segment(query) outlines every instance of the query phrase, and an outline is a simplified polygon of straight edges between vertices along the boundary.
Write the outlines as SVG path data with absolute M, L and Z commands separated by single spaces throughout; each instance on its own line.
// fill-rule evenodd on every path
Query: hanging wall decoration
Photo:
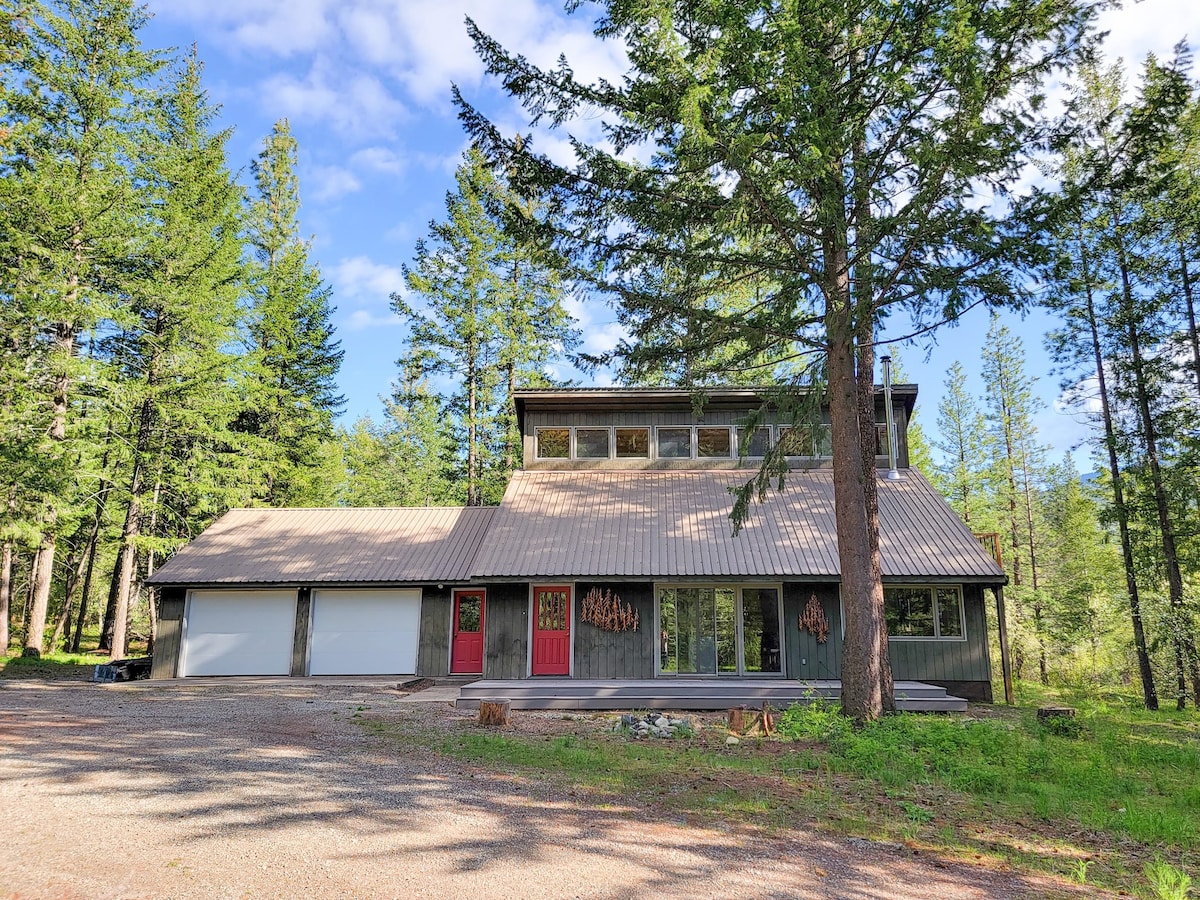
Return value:
M 619 596 L 610 590 L 602 592 L 595 586 L 583 600 L 581 616 L 584 621 L 604 630 L 616 632 L 637 631 L 639 626 L 639 613 L 628 604 L 623 605 Z
M 828 637 L 829 629 L 828 622 L 821 604 L 815 593 L 810 595 L 808 602 L 799 619 L 800 628 L 807 631 L 816 636 L 818 643 L 825 643 Z

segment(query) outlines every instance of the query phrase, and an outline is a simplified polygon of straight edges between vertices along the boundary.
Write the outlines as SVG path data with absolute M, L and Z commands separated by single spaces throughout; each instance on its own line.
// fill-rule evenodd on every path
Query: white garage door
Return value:
M 413 674 L 416 670 L 419 629 L 421 590 L 317 590 L 313 592 L 310 675 L 394 674 Z
M 286 675 L 290 673 L 294 636 L 296 605 L 296 591 L 196 591 L 191 593 L 187 607 L 182 670 L 186 676 L 215 675 Z

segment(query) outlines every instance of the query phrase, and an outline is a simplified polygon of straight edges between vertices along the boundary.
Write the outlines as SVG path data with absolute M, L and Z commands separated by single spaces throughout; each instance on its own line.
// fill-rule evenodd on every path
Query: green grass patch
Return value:
M 807 820 L 838 832 L 913 843 L 942 852 L 998 857 L 1018 867 L 1051 872 L 1068 881 L 1125 889 L 1149 897 L 1178 895 L 1178 885 L 1195 882 L 1200 836 L 1200 718 L 1195 711 L 1147 713 L 1125 696 L 1059 695 L 1025 689 L 1026 706 L 974 708 L 967 716 L 897 714 L 857 730 L 828 705 L 797 706 L 778 715 L 780 739 L 743 738 L 739 745 L 726 746 L 724 729 L 709 726 L 692 738 L 672 741 L 634 741 L 599 724 L 562 723 L 572 734 L 528 734 L 482 730 L 470 723 L 449 732 L 374 721 L 366 723 L 391 740 L 538 781 L 550 781 L 607 805 L 629 805 L 670 817 L 781 830 Z M 1048 701 L 1078 708 L 1075 728 L 1047 727 L 1036 720 L 1036 706 Z
M 94 666 L 99 663 L 108 662 L 107 658 L 85 653 L 75 654 L 59 652 L 48 653 L 39 658 L 19 656 L 20 650 L 15 650 L 16 655 L 8 656 L 0 656 L 0 679 L 31 679 L 74 680 L 90 678 L 94 671 Z

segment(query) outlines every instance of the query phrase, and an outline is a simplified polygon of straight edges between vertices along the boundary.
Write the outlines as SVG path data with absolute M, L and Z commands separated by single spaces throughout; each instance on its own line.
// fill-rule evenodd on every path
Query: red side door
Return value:
M 455 674 L 483 674 L 483 662 L 485 603 L 485 592 L 481 590 L 456 590 L 453 594 L 454 599 L 453 610 L 450 673 Z
M 533 592 L 533 628 L 532 675 L 570 675 L 570 659 L 571 588 L 566 586 L 535 586 Z

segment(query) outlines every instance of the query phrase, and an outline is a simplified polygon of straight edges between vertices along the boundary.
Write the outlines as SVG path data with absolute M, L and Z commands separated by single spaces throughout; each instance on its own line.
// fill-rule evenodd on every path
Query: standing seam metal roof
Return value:
M 765 503 L 752 505 L 750 518 L 735 538 L 729 516 L 734 501 L 730 491 L 750 479 L 750 471 L 516 472 L 472 568 L 473 578 L 594 577 L 839 577 L 839 566 L 831 470 L 789 472 L 783 491 L 770 490 Z M 939 494 L 918 472 L 909 469 L 903 481 L 878 480 L 883 574 L 887 577 L 959 577 L 1003 581 L 1004 573 Z
M 239 509 L 228 512 L 170 559 L 147 582 L 154 585 L 361 583 L 412 583 L 468 580 L 474 556 L 481 545 L 496 508 L 416 507 L 406 508 Z

